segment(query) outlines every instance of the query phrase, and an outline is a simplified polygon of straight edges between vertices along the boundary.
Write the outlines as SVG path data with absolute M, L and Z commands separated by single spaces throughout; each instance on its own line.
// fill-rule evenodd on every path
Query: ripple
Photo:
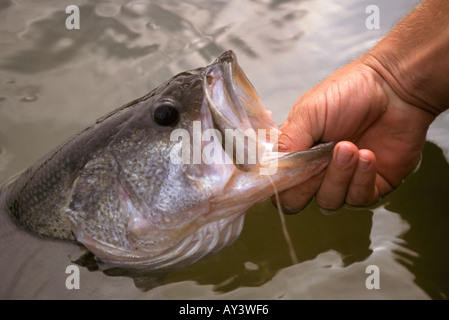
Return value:
M 249 271 L 257 271 L 259 270 L 259 266 L 256 264 L 252 262 L 248 261 L 244 263 L 245 269 Z
M 149 4 L 141 1 L 133 1 L 125 5 L 127 9 L 136 14 L 144 14 L 149 11 L 148 10 Z
M 120 11 L 120 5 L 112 3 L 101 3 L 97 5 L 96 5 L 94 10 L 96 15 L 103 17 L 112 17 L 117 15 Z
M 30 94 L 32 95 L 27 95 L 21 98 L 23 99 L 19 100 L 22 102 L 33 102 L 39 99 L 38 98 L 36 95 Z
M 158 31 L 160 28 L 158 24 L 157 26 L 157 24 L 153 22 L 150 22 L 146 24 L 146 27 L 151 30 L 154 31 Z

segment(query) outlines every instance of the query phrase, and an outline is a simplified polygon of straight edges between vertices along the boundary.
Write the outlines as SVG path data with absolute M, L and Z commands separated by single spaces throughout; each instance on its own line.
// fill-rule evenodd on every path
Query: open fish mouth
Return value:
M 221 130 L 222 127 L 234 129 L 238 128 L 243 129 L 253 128 L 254 129 L 276 129 L 276 126 L 272 120 L 272 112 L 265 109 L 255 89 L 244 73 L 237 62 L 235 54 L 231 51 L 226 51 L 212 64 L 206 68 L 203 89 L 214 117 Z
M 215 62 L 206 68 L 203 83 L 203 91 L 211 112 L 215 126 L 224 138 L 223 145 L 225 151 L 239 169 L 243 171 L 249 171 L 259 166 L 262 157 L 266 151 L 271 150 L 274 144 L 268 137 L 275 138 L 280 134 L 272 120 L 272 113 L 265 108 L 251 83 L 238 64 L 235 54 L 231 51 L 227 51 L 217 58 Z M 228 139 L 230 131 L 245 138 L 238 140 Z

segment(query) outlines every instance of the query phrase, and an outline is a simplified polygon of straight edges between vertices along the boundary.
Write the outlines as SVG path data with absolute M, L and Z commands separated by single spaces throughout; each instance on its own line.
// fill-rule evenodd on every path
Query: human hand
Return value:
M 293 107 L 288 118 L 280 128 L 282 132 L 278 142 L 279 151 L 296 151 L 309 148 L 316 142 L 340 141 L 334 149 L 332 160 L 325 172 L 281 193 L 280 200 L 284 212 L 289 213 L 297 212 L 304 208 L 315 194 L 318 205 L 326 209 L 336 209 L 345 203 L 357 206 L 364 206 L 372 204 L 398 186 L 407 174 L 411 172 L 419 160 L 425 141 L 427 129 L 435 116 L 426 111 L 406 102 L 398 96 L 383 78 L 364 61 L 363 57 L 338 70 L 323 82 L 304 94 Z

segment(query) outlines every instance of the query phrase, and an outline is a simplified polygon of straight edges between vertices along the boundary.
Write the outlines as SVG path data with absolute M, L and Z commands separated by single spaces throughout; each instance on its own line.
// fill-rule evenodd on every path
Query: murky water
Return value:
M 417 3 L 413 0 L 391 1 L 331 1 L 320 0 L 298 1 L 94 1 L 26 0 L 18 2 L 2 0 L 0 4 L 0 161 L 0 184 L 16 175 L 67 138 L 106 113 L 146 93 L 176 73 L 208 64 L 223 51 L 231 48 L 238 54 L 239 62 L 265 102 L 274 112 L 275 121 L 280 125 L 298 97 L 337 68 L 354 59 L 373 45 Z M 407 299 L 446 298 L 449 294 L 449 205 L 447 198 L 449 191 L 449 113 L 440 116 L 432 126 L 419 170 L 407 178 L 399 188 L 374 207 L 362 209 L 343 208 L 333 215 L 324 215 L 313 202 L 300 214 L 285 218 L 299 262 L 292 264 L 277 212 L 268 200 L 248 211 L 242 235 L 232 246 L 189 267 L 157 278 L 137 278 L 109 275 L 82 266 L 80 290 L 66 289 L 66 267 L 84 253 L 79 247 L 63 242 L 38 239 L 16 228 L 2 212 L 0 219 L 0 298 L 135 298 L 139 299 L 158 298 L 288 299 L 317 298 Z M 374 2 L 379 6 L 381 17 L 380 30 L 369 30 L 365 27 L 366 7 Z M 71 4 L 79 5 L 81 13 L 81 30 L 67 30 L 65 8 Z M 380 272 L 380 290 L 368 290 L 365 285 L 368 265 L 378 265 Z

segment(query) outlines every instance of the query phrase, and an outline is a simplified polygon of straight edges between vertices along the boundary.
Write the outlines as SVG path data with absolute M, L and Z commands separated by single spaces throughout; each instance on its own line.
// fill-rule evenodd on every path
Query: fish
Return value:
M 0 190 L 2 204 L 18 227 L 39 237 L 70 241 L 83 246 L 92 253 L 104 269 L 113 268 L 151 272 L 172 270 L 186 266 L 233 243 L 242 231 L 245 213 L 253 206 L 272 197 L 275 191 L 280 192 L 302 182 L 323 171 L 330 161 L 335 142 L 323 143 L 307 150 L 294 152 L 276 152 L 276 140 L 281 133 L 272 119 L 272 113 L 262 103 L 255 89 L 241 68 L 233 51 L 226 51 L 208 66 L 179 73 L 144 96 L 129 103 L 100 118 L 92 125 L 70 138 L 34 164 Z M 236 132 L 249 132 L 240 140 L 233 136 L 225 142 L 229 130 Z M 204 161 L 205 149 L 209 148 L 209 161 Z M 197 150 L 203 151 L 198 158 L 195 154 Z M 245 160 L 240 161 L 239 150 Z

